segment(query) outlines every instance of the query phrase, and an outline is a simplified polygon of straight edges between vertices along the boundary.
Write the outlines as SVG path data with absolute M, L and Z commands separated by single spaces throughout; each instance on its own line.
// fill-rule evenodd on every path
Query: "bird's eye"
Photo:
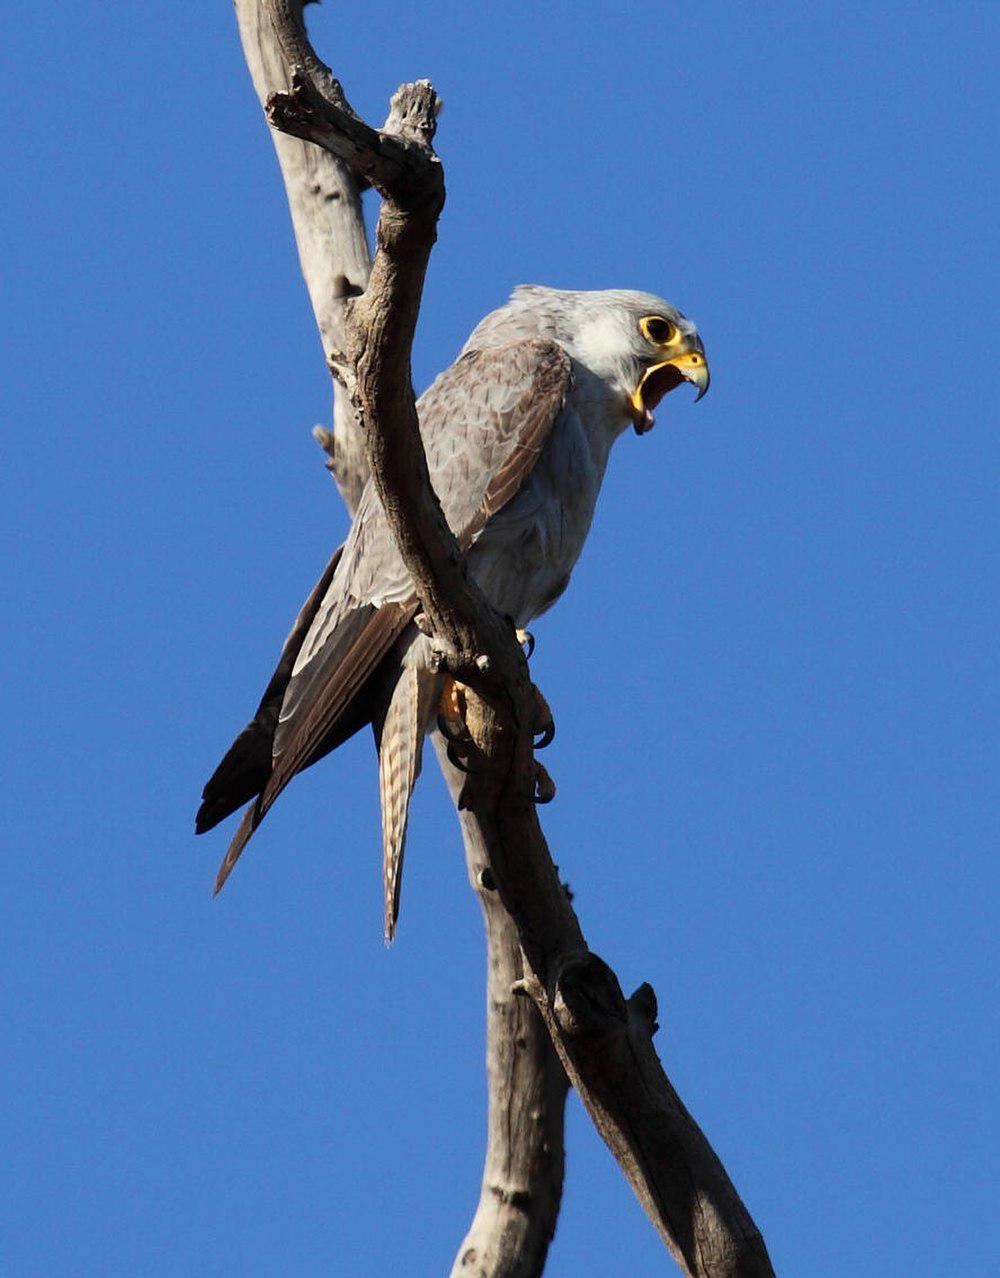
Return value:
M 640 329 L 649 342 L 657 346 L 662 346 L 670 343 L 676 338 L 678 330 L 672 322 L 660 316 L 646 316 L 640 322 Z

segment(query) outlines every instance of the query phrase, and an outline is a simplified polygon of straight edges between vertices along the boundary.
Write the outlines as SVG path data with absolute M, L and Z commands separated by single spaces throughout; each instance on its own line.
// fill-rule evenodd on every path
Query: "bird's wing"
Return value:
M 431 387 L 421 401 L 420 417 L 431 476 L 446 518 L 464 550 L 468 547 L 493 515 L 511 499 L 533 469 L 564 403 L 571 384 L 571 360 L 563 348 L 553 341 L 531 337 L 496 348 L 467 352 Z
M 196 833 L 205 832 L 257 795 L 267 782 L 272 770 L 272 746 L 279 713 L 300 649 L 331 583 L 343 550 L 342 545 L 334 552 L 318 582 L 301 608 L 283 645 L 277 665 L 252 719 L 235 740 L 204 788 L 201 805 L 196 818 Z
M 297 697 L 291 727 L 278 751 L 276 733 L 270 772 L 255 801 L 245 811 L 217 875 L 215 890 L 218 894 L 254 831 L 294 775 L 340 744 L 372 717 L 374 709 L 363 695 L 366 684 L 416 612 L 416 601 L 409 604 L 388 604 L 378 610 L 369 605 L 353 610 L 331 635 L 321 656 L 320 677 L 309 681 L 306 695 Z M 293 679 L 288 692 L 299 691 Z M 279 734 L 284 723 L 280 719 L 278 725 Z
M 437 379 L 418 401 L 419 420 L 430 475 L 444 515 L 465 550 L 489 520 L 517 491 L 534 466 L 569 390 L 571 371 L 569 356 L 556 342 L 531 338 L 496 347 L 466 352 Z M 388 603 L 407 603 L 413 599 L 413 586 L 392 535 L 373 484 L 369 481 L 364 491 L 337 570 L 296 659 L 292 683 L 281 714 L 282 725 L 293 714 L 295 680 L 320 656 L 334 632 L 352 612 L 369 604 L 379 608 Z
M 246 812 L 219 872 L 216 890 L 221 887 L 256 826 L 293 776 L 375 715 L 376 708 L 364 703 L 371 678 L 416 613 L 418 604 L 374 487 L 369 481 L 331 580 L 300 645 L 284 695 L 273 741 L 273 768 L 255 803 Z M 488 521 L 517 491 L 533 467 L 562 408 L 571 380 L 571 362 L 562 347 L 552 341 L 531 338 L 499 347 L 466 352 L 432 384 L 418 402 L 421 431 L 433 483 L 449 525 L 466 549 Z

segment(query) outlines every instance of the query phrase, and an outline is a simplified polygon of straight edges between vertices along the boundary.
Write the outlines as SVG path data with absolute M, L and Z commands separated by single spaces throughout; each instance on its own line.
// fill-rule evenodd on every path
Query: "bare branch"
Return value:
M 455 1272 L 465 1278 L 536 1278 L 542 1271 L 558 1214 L 563 1176 L 563 1118 L 568 1082 L 538 1012 L 530 1000 L 514 997 L 511 986 L 522 976 L 522 958 L 515 928 L 495 892 L 485 892 L 477 877 L 484 862 L 475 825 L 463 816 L 462 829 L 469 872 L 483 906 L 488 960 L 487 1021 L 488 1130 L 481 1198 L 475 1217 L 459 1251 Z M 284 179 L 303 272 L 334 384 L 334 431 L 317 425 L 312 432 L 328 456 L 327 464 L 352 515 L 369 474 L 358 419 L 345 387 L 353 382 L 353 367 L 346 357 L 346 312 L 349 299 L 365 291 L 371 264 L 361 205 L 363 184 L 340 158 L 309 141 L 270 129 Z M 306 66 L 334 99 L 344 95 L 312 50 L 302 24 L 302 4 L 289 4 L 279 27 L 296 38 L 287 55 L 262 0 L 235 0 L 242 45 L 261 107 L 274 95 L 291 90 L 293 66 Z M 420 84 L 415 94 L 395 94 L 383 131 L 429 145 L 434 135 L 437 109 L 427 110 L 429 85 Z M 462 780 L 442 762 L 450 786 Z
M 467 778 L 458 802 L 476 825 L 489 872 L 518 933 L 525 961 L 524 987 L 535 1001 L 567 1073 L 651 1219 L 684 1272 L 698 1278 L 759 1278 L 773 1273 L 763 1241 L 714 1152 L 670 1085 L 651 1044 L 653 1003 L 647 986 L 626 1003 L 614 972 L 588 948 L 545 845 L 535 811 L 536 772 L 531 741 L 537 702 L 523 655 L 507 625 L 467 577 L 464 562 L 430 485 L 412 392 L 409 355 L 425 272 L 445 194 L 440 165 L 427 143 L 373 130 L 354 115 L 334 78 L 303 47 L 301 9 L 285 0 L 266 0 L 287 58 L 296 68 L 291 93 L 272 101 L 271 117 L 343 158 L 360 178 L 375 182 L 383 198 L 369 289 L 348 308 L 347 349 L 356 374 L 355 395 L 372 476 L 428 620 L 451 669 L 482 695 L 469 695 L 467 725 L 480 754 L 480 770 Z M 433 91 L 422 84 L 402 89 L 429 128 L 434 111 Z
M 328 78 L 338 89 L 335 99 L 321 93 L 301 65 L 294 67 L 289 91 L 273 93 L 266 102 L 266 114 L 273 128 L 318 145 L 345 162 L 358 177 L 376 187 L 385 196 L 391 191 L 394 198 L 405 201 L 409 193 L 420 196 L 428 185 L 440 182 L 440 175 L 429 175 L 437 163 L 429 144 L 434 131 L 439 102 L 427 80 L 404 86 L 397 92 L 389 118 L 397 133 L 373 129 L 357 116 L 346 102 L 338 83 Z
M 284 180 L 303 273 L 321 337 L 325 357 L 335 380 L 333 431 L 327 431 L 321 443 L 330 456 L 329 467 L 352 514 L 369 474 L 357 418 L 343 385 L 348 375 L 345 326 L 347 301 L 365 290 L 370 268 L 370 255 L 361 208 L 361 185 L 347 165 L 323 149 L 272 129 L 271 134 Z M 260 0 L 234 0 L 243 49 L 258 98 L 263 106 L 271 95 L 288 89 L 292 80 L 275 30 Z
M 480 1198 L 472 1224 L 457 1253 L 451 1278 L 535 1278 L 542 1273 L 559 1212 L 564 1168 L 563 1138 L 564 1112 L 568 1080 L 533 1000 L 518 995 L 515 986 L 523 979 L 523 959 L 517 932 L 497 893 L 475 821 L 468 812 L 459 811 L 470 882 L 479 899 L 487 932 L 487 1024 L 488 1140 Z M 444 741 L 434 733 L 434 745 L 451 794 L 457 803 L 465 778 L 448 761 Z

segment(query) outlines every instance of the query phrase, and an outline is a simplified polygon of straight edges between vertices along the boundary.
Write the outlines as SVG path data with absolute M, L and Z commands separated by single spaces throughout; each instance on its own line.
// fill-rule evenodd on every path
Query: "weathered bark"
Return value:
M 559 1210 L 563 1173 L 563 1119 L 568 1082 L 536 1007 L 513 993 L 513 985 L 524 974 L 517 932 L 495 892 L 484 892 L 477 876 L 483 861 L 475 825 L 463 817 L 461 824 L 470 879 L 483 907 L 487 950 L 487 1034 L 488 1127 L 480 1205 L 459 1251 L 455 1272 L 466 1278 L 535 1278 L 542 1273 Z M 330 458 L 327 464 L 352 515 L 369 474 L 359 422 L 347 386 L 353 384 L 353 370 L 346 357 L 346 303 L 366 288 L 372 263 L 361 208 L 361 183 L 343 161 L 311 142 L 273 129 L 269 130 L 279 159 L 304 276 L 334 384 L 334 431 L 317 426 L 313 433 Z M 256 92 L 263 108 L 271 95 L 291 88 L 292 74 L 272 22 L 260 0 L 234 0 L 241 41 Z M 405 100 L 391 109 L 384 129 L 391 133 L 405 131 Z M 442 765 L 450 789 L 460 778 L 441 753 Z
M 346 301 L 366 288 L 371 259 L 361 208 L 361 184 L 347 164 L 317 145 L 270 128 L 270 132 L 282 172 L 302 270 L 321 337 L 324 354 L 334 379 L 333 432 L 318 427 L 315 434 L 329 455 L 328 465 L 351 515 L 354 511 L 369 473 L 360 429 L 345 383 L 351 372 L 346 358 Z M 262 108 L 271 94 L 289 89 L 292 78 L 280 42 L 261 0 L 234 0 L 243 51 Z
M 537 1008 L 530 999 L 519 997 L 515 987 L 524 978 L 523 959 L 517 932 L 496 891 L 476 820 L 460 809 L 470 883 L 479 898 L 487 934 L 487 1023 L 488 1143 L 479 1203 L 472 1223 L 456 1257 L 451 1278 L 531 1278 L 542 1273 L 560 1208 L 564 1168 L 563 1126 L 568 1081 Z M 435 733 L 434 740 L 441 767 L 456 805 L 465 779 L 448 761 L 444 741 Z
M 655 997 L 644 985 L 626 1002 L 613 971 L 590 950 L 549 855 L 534 808 L 541 785 L 532 745 L 539 700 L 512 632 L 471 580 L 430 484 L 413 398 L 409 354 L 428 260 L 445 194 L 440 164 L 430 147 L 437 103 L 427 82 L 402 87 L 394 102 L 406 128 L 394 134 L 371 129 L 353 113 L 340 87 L 311 51 L 301 24 L 301 6 L 288 0 L 264 0 L 293 73 L 291 90 L 269 99 L 270 122 L 331 150 L 383 196 L 374 261 L 366 293 L 347 305 L 347 354 L 354 373 L 354 396 L 371 473 L 445 667 L 469 686 L 467 725 L 477 749 L 476 772 L 465 778 L 458 804 L 474 827 L 488 874 L 518 933 L 526 973 L 518 986 L 537 1006 L 565 1070 L 648 1214 L 684 1272 L 699 1278 L 758 1278 L 772 1273 L 764 1243 L 716 1155 L 672 1088 L 654 1051 Z

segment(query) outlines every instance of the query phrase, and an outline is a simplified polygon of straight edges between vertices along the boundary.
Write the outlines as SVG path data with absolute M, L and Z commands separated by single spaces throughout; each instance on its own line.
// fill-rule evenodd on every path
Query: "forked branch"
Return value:
M 536 1007 L 511 991 L 524 972 L 517 931 L 495 892 L 484 888 L 480 878 L 484 857 L 474 824 L 463 813 L 461 823 L 470 880 L 483 906 L 487 952 L 486 1047 L 488 1104 L 487 1141 L 480 1200 L 470 1227 L 458 1251 L 453 1272 L 463 1278 L 536 1278 L 542 1271 L 558 1215 L 563 1179 L 563 1120 L 567 1080 Z M 369 473 L 358 419 L 345 386 L 354 379 L 346 357 L 347 300 L 364 292 L 371 264 L 360 199 L 363 184 L 343 161 L 316 145 L 271 128 L 270 133 L 281 168 L 303 272 L 334 381 L 334 430 L 318 425 L 313 432 L 329 457 L 327 464 L 352 515 Z M 253 83 L 262 108 L 273 94 L 292 88 L 292 66 L 305 60 L 322 82 L 324 75 L 306 41 L 287 59 L 262 0 L 235 0 L 241 40 Z M 421 94 L 410 100 L 396 95 L 383 130 L 430 142 L 434 117 L 423 109 Z M 462 783 L 441 752 L 442 767 L 454 794 Z
M 290 91 L 268 102 L 271 121 L 326 149 L 382 194 L 376 252 L 366 293 L 347 305 L 347 360 L 371 473 L 445 664 L 479 693 L 468 697 L 468 726 L 478 750 L 480 770 L 466 779 L 459 804 L 476 828 L 489 876 L 517 930 L 524 958 L 524 977 L 519 987 L 538 1007 L 565 1070 L 654 1224 L 684 1272 L 702 1278 L 758 1278 L 772 1273 L 764 1243 L 716 1155 L 672 1088 L 652 1047 L 656 1001 L 646 985 L 626 1001 L 613 971 L 586 946 L 578 920 L 558 879 L 537 820 L 532 732 L 535 698 L 523 654 L 506 624 L 471 581 L 431 486 L 419 431 L 410 376 L 410 350 L 425 272 L 444 195 L 440 165 L 429 146 L 437 102 L 426 83 L 402 88 L 403 114 L 415 127 L 401 136 L 370 128 L 351 110 L 339 85 L 310 50 L 301 21 L 301 6 L 288 0 L 264 0 L 288 64 L 294 70 Z

